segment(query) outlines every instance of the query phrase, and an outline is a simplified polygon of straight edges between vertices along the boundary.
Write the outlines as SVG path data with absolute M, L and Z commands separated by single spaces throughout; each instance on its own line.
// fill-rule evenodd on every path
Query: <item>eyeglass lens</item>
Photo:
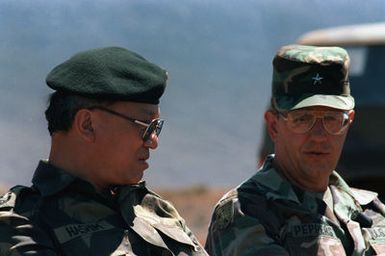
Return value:
M 311 130 L 315 123 L 318 118 L 322 119 L 323 126 L 328 133 L 335 135 L 340 134 L 348 126 L 349 122 L 349 116 L 346 112 L 328 111 L 305 111 L 301 110 L 295 111 L 295 110 L 287 113 L 287 118 L 289 126 L 293 132 L 298 133 L 305 133 Z

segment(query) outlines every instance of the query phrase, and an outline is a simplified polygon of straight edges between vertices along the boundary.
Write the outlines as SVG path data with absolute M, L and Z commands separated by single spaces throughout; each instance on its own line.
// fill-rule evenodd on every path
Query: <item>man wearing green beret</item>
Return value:
M 214 256 L 227 255 L 385 255 L 385 205 L 378 200 L 375 192 L 360 190 L 349 187 L 335 170 L 348 130 L 354 119 L 354 100 L 350 93 L 348 74 L 349 58 L 345 50 L 338 47 L 318 47 L 298 45 L 291 45 L 280 48 L 273 61 L 273 73 L 271 107 L 265 114 L 267 129 L 275 147 L 275 154 L 268 156 L 260 170 L 248 180 L 226 194 L 216 205 L 211 222 L 205 248 L 209 254 Z
M 50 97 L 49 105 L 45 113 L 51 138 L 51 149 L 48 161 L 40 161 L 33 177 L 31 187 L 16 186 L 0 198 L 0 255 L 179 255 L 207 255 L 176 210 L 172 205 L 147 188 L 142 178 L 144 172 L 149 166 L 150 150 L 155 150 L 158 146 L 158 138 L 164 122 L 160 117 L 159 99 L 165 90 L 167 75 L 164 70 L 135 53 L 119 47 L 108 47 L 81 52 L 54 68 L 46 78 L 47 85 L 56 91 Z

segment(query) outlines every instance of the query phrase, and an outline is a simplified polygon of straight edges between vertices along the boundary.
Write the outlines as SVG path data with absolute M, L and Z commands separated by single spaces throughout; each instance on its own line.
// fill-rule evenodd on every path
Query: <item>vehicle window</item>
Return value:
M 385 86 L 382 84 L 384 79 L 383 68 L 385 65 L 385 46 L 383 45 L 363 47 L 354 47 L 350 48 L 346 47 L 351 57 L 350 82 L 353 96 L 355 96 L 357 106 L 374 106 L 385 105 Z
M 350 75 L 353 76 L 362 76 L 364 73 L 366 65 L 367 58 L 368 48 L 363 46 L 358 46 L 360 47 L 347 47 L 345 48 L 347 51 L 349 55 L 351 60 L 350 71 Z

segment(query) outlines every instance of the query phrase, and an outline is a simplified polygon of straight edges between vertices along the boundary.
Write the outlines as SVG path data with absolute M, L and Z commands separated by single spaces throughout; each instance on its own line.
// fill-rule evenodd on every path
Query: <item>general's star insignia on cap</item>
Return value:
M 274 57 L 273 62 L 272 96 L 271 100 L 273 107 L 280 111 L 285 111 L 314 106 L 324 106 L 344 110 L 350 110 L 354 108 L 354 98 L 351 96 L 349 78 L 348 74 L 350 59 L 346 50 L 339 47 L 322 47 L 303 45 L 288 45 L 280 48 Z
M 322 84 L 322 79 L 324 79 L 324 77 L 321 77 L 318 72 L 315 77 L 312 77 L 313 81 L 314 79 L 313 85 Z

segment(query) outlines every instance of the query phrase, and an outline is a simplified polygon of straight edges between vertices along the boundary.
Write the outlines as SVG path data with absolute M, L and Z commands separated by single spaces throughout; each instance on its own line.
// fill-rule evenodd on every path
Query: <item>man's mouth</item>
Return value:
M 145 161 L 149 159 L 150 155 L 148 151 L 145 151 L 141 152 L 139 155 L 138 153 L 138 158 L 141 160 Z
M 306 151 L 305 153 L 306 155 L 317 156 L 324 156 L 329 154 L 328 152 L 320 151 Z
M 145 154 L 147 155 L 140 156 L 139 159 L 140 161 L 144 161 L 145 162 L 149 159 L 149 155 Z

